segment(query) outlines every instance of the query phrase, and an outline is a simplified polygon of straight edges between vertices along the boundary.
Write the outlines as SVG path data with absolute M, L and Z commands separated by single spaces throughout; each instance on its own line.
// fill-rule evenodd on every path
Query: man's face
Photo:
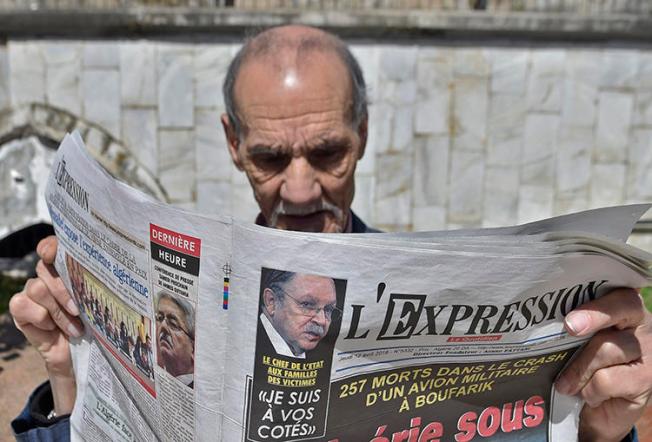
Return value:
M 177 376 L 194 372 L 194 344 L 193 340 L 188 333 L 189 328 L 183 310 L 175 303 L 169 299 L 165 298 L 161 298 L 159 302 L 156 317 L 157 350 L 158 354 L 158 364 L 166 369 L 172 376 Z
M 290 62 L 276 63 L 265 58 L 246 62 L 240 72 L 235 88 L 238 112 L 244 127 L 240 138 L 236 137 L 226 117 L 222 117 L 232 157 L 237 167 L 246 172 L 263 215 L 270 226 L 282 229 L 318 232 L 341 232 L 346 230 L 350 207 L 354 193 L 354 173 L 357 160 L 362 156 L 366 139 L 366 120 L 355 129 L 351 124 L 351 87 L 347 72 L 339 58 L 333 52 L 312 52 L 295 66 Z
M 272 324 L 277 331 L 286 341 L 295 355 L 314 349 L 322 338 L 327 334 L 331 321 L 330 313 L 336 306 L 336 296 L 334 284 L 332 279 L 318 276 L 297 274 L 286 286 L 284 294 L 275 294 L 271 303 L 266 299 L 266 307 Z

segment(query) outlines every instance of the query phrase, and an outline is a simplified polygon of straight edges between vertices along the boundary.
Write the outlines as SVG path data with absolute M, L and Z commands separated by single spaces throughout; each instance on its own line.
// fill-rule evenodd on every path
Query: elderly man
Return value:
M 354 173 L 357 160 L 363 156 L 367 137 L 367 119 L 364 81 L 357 64 L 345 45 L 334 36 L 313 28 L 298 26 L 286 26 L 265 31 L 248 42 L 232 62 L 224 87 L 227 112 L 222 121 L 233 161 L 248 177 L 261 210 L 258 222 L 275 228 L 330 232 L 360 232 L 368 229 L 350 210 L 354 192 Z M 582 440 L 616 441 L 631 437 L 630 430 L 642 413 L 652 394 L 652 316 L 644 308 L 640 295 L 633 289 L 622 289 L 581 307 L 566 317 L 566 327 L 572 335 L 596 334 L 559 379 L 557 387 L 562 393 L 579 395 L 587 401 L 581 413 L 580 430 Z M 41 353 L 48 369 L 50 383 L 39 388 L 31 403 L 52 391 L 53 410 L 58 416 L 71 412 L 76 392 L 67 338 L 81 333 L 77 310 L 52 266 L 57 241 L 50 237 L 39 244 L 37 251 L 42 259 L 37 266 L 38 278 L 29 281 L 24 290 L 12 299 L 10 307 L 17 325 Z M 16 432 L 34 431 L 37 425 L 66 426 L 66 421 L 37 419 L 29 406 L 14 424 Z
M 313 275 L 303 274 L 277 270 L 271 270 L 267 276 L 262 295 L 262 301 L 263 305 L 260 320 L 271 345 L 277 354 L 294 358 L 305 359 L 305 352 L 314 349 L 328 332 L 332 320 L 337 319 L 341 313 L 337 306 L 335 283 L 331 278 Z
M 156 315 L 157 363 L 180 382 L 192 388 L 194 384 L 194 310 L 189 302 L 175 297 L 168 292 L 162 291 L 156 297 Z

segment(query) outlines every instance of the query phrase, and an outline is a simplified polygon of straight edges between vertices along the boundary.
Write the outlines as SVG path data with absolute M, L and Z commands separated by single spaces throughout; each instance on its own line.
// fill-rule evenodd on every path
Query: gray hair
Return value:
M 293 272 L 273 269 L 268 269 L 265 280 L 263 282 L 263 289 L 269 288 L 274 293 L 276 298 L 283 302 L 287 285 L 293 280 L 297 273 Z
M 243 125 L 237 114 L 237 104 L 235 98 L 235 82 L 242 67 L 248 59 L 271 54 L 284 47 L 296 48 L 297 53 L 316 51 L 334 51 L 343 63 L 349 75 L 352 88 L 352 103 L 350 111 L 351 124 L 355 129 L 368 117 L 368 101 L 365 81 L 362 70 L 357 60 L 343 41 L 334 35 L 327 33 L 323 36 L 305 36 L 296 41 L 289 41 L 273 32 L 274 28 L 270 28 L 247 38 L 244 44 L 237 53 L 229 65 L 222 88 L 225 107 L 228 118 L 238 138 L 241 138 Z
M 190 303 L 186 300 L 180 299 L 174 296 L 170 293 L 166 291 L 160 291 L 156 296 L 156 300 L 155 304 L 158 308 L 159 304 L 162 299 L 166 299 L 172 302 L 176 305 L 183 311 L 185 318 L 186 325 L 188 329 L 188 333 L 194 340 L 195 334 L 195 313 L 194 309 Z

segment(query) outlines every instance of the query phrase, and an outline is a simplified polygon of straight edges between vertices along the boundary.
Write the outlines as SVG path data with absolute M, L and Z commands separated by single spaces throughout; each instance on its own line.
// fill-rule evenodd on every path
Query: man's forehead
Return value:
M 293 279 L 288 282 L 288 287 L 294 290 L 296 294 L 328 295 L 335 294 L 335 287 L 334 282 L 331 278 L 314 275 L 301 274 L 297 274 Z
M 235 87 L 235 93 L 239 111 L 246 117 L 249 112 L 264 107 L 272 107 L 283 115 L 289 115 L 304 112 L 308 109 L 317 109 L 324 105 L 344 111 L 351 100 L 351 87 L 348 72 L 339 57 L 332 51 L 311 53 L 301 60 L 281 56 L 272 58 L 268 61 L 268 56 L 247 61 L 240 70 Z
M 183 312 L 182 308 L 175 302 L 169 298 L 165 297 L 164 297 L 162 298 L 161 298 L 158 305 L 158 309 L 160 310 L 164 309 L 170 311 L 168 310 L 172 310 L 178 312 Z

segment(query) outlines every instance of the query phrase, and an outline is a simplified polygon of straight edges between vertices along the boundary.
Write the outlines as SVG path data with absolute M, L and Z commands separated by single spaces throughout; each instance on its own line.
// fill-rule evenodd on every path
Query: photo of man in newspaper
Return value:
M 156 295 L 155 304 L 156 333 L 157 347 L 157 364 L 180 382 L 190 388 L 194 388 L 194 355 L 195 333 L 195 311 L 191 303 L 177 297 L 166 291 L 162 290 Z
M 335 284 L 332 278 L 270 269 L 264 282 L 260 319 L 269 341 L 279 355 L 295 358 L 304 359 L 307 351 L 314 350 L 327 333 L 332 321 L 340 319 L 342 311 L 337 307 Z
M 92 327 L 94 334 L 104 346 L 149 393 L 155 396 L 153 356 L 151 342 L 152 325 L 150 319 L 127 305 L 124 301 L 70 255 L 66 253 L 66 265 L 72 283 L 73 295 L 81 311 Z
M 274 269 L 262 268 L 259 298 L 259 314 L 256 343 L 254 374 L 247 388 L 249 400 L 247 407 L 247 441 L 280 441 L 303 440 L 307 437 L 313 439 L 324 435 L 330 390 L 330 376 L 335 342 L 340 330 L 347 281 L 327 276 Z M 289 415 L 288 409 L 295 410 Z

